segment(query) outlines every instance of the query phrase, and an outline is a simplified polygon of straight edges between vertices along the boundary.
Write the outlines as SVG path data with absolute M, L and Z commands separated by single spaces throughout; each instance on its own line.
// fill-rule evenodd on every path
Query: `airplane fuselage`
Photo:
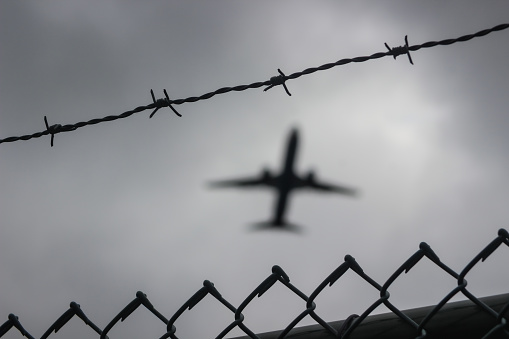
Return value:
M 275 187 L 278 193 L 275 209 L 273 224 L 276 226 L 283 226 L 285 223 L 284 217 L 287 204 L 290 193 L 295 186 L 296 176 L 294 172 L 294 165 L 296 157 L 298 145 L 298 133 L 295 128 L 291 133 L 288 141 L 286 153 L 281 174 L 277 177 L 275 182 L 276 186 Z

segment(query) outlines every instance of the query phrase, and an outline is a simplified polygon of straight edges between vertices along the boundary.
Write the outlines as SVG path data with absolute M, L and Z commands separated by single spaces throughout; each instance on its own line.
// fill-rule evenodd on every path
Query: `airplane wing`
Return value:
M 210 185 L 213 187 L 221 188 L 222 187 L 241 187 L 264 186 L 274 186 L 274 179 L 271 174 L 268 170 L 264 170 L 258 177 L 244 178 L 229 180 L 224 180 L 211 182 Z
M 257 186 L 268 185 L 267 181 L 262 178 L 248 178 L 244 179 L 237 179 L 229 180 L 215 181 L 210 183 L 210 186 L 215 187 L 242 187 Z
M 314 189 L 319 191 L 324 192 L 338 193 L 351 196 L 355 196 L 358 192 L 354 189 L 346 186 L 331 184 L 319 181 L 315 179 L 315 175 L 313 171 L 311 171 L 306 178 L 298 178 L 299 182 L 298 187 Z
M 351 196 L 354 196 L 358 194 L 357 190 L 348 187 L 336 185 L 321 183 L 315 181 L 315 182 L 308 183 L 307 187 L 317 190 L 325 192 L 338 193 Z

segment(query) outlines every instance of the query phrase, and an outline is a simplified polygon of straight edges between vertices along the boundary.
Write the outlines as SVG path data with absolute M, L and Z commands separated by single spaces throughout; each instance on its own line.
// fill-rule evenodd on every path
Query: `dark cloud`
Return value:
M 505 30 L 467 42 L 413 52 L 414 67 L 403 56 L 347 65 L 288 81 L 291 98 L 279 87 L 235 92 L 175 107 L 185 116 L 178 118 L 168 109 L 162 109 L 150 120 L 148 112 L 55 135 L 55 147 L 49 148 L 50 136 L 0 145 L 0 214 L 3 227 L 0 242 L 1 319 L 14 312 L 33 335 L 40 336 L 74 299 L 101 329 L 142 290 L 168 318 L 209 278 L 227 299 L 238 305 L 268 275 L 273 264 L 282 266 L 295 284 L 308 294 L 351 253 L 368 273 L 382 283 L 426 240 L 453 269 L 459 270 L 506 225 L 506 143 L 507 34 Z M 2 138 L 44 130 L 44 115 L 53 123 L 67 124 L 120 113 L 151 102 L 150 89 L 160 98 L 165 87 L 172 99 L 202 94 L 223 87 L 267 80 L 280 68 L 287 74 L 343 58 L 367 55 L 401 44 L 407 33 L 411 44 L 456 37 L 503 23 L 507 12 L 506 2 L 492 2 L 490 6 L 471 2 L 400 4 L 347 4 L 323 1 L 320 6 L 303 3 L 169 3 L 131 4 L 113 2 L 3 3 L 0 12 L 0 133 Z M 212 191 L 205 188 L 208 180 L 258 174 L 263 167 L 279 170 L 287 132 L 296 125 L 301 131 L 303 141 L 296 168 L 301 173 L 314 169 L 319 177 L 360 188 L 359 199 L 303 193 L 293 196 L 290 218 L 306 230 L 300 235 L 249 232 L 249 224 L 269 219 L 274 197 L 269 191 Z M 401 307 L 418 307 L 438 301 L 455 284 L 432 265 L 420 264 L 391 291 Z M 368 306 L 376 297 L 351 275 L 320 300 L 320 314 L 332 321 L 348 315 L 358 305 Z M 278 303 L 279 311 L 298 308 L 291 296 L 276 292 L 250 307 L 250 326 L 260 332 L 282 328 L 286 320 L 267 311 L 267 299 Z M 224 314 L 211 299 L 185 316 L 178 325 L 187 336 L 211 335 L 205 328 L 222 328 Z M 502 258 L 496 257 L 471 274 L 479 294 L 506 293 L 507 278 L 497 275 Z M 109 336 L 162 335 L 163 328 L 141 309 Z M 415 295 L 416 284 L 438 288 Z M 329 301 L 335 292 L 342 301 L 340 309 Z M 480 279 L 496 275 L 496 284 Z M 73 324 L 79 333 L 91 330 Z

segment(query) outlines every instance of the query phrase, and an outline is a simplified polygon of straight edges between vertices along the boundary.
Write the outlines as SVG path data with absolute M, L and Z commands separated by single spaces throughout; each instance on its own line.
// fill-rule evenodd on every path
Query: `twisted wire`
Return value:
M 143 106 L 139 106 L 118 115 L 111 115 L 73 124 L 45 126 L 47 130 L 27 135 L 8 137 L 0 140 L 0 144 L 22 140 L 27 140 L 47 135 L 52 135 L 52 144 L 54 135 L 63 132 L 68 132 L 89 125 L 126 118 L 134 114 L 147 110 L 155 109 L 151 115 L 151 118 L 157 110 L 163 107 L 170 107 L 176 115 L 181 116 L 171 105 L 180 105 L 184 103 L 190 103 L 209 99 L 216 95 L 265 87 L 264 91 L 279 85 L 283 86 L 287 94 L 291 95 L 285 83 L 286 81 L 296 79 L 302 76 L 344 65 L 351 63 L 359 63 L 388 56 L 396 57 L 401 54 L 407 54 L 410 62 L 413 64 L 409 51 L 417 51 L 423 48 L 429 48 L 441 45 L 450 45 L 459 42 L 464 42 L 477 37 L 481 37 L 497 31 L 501 31 L 509 28 L 508 23 L 495 26 L 489 29 L 485 29 L 473 34 L 466 35 L 453 39 L 447 39 L 439 41 L 431 41 L 418 45 L 409 46 L 405 36 L 406 45 L 401 47 L 391 48 L 385 44 L 389 51 L 375 53 L 371 55 L 348 58 L 341 59 L 335 62 L 329 63 L 316 67 L 308 68 L 302 71 L 286 75 L 282 71 L 278 69 L 279 75 L 273 77 L 268 80 L 230 87 L 223 87 L 199 96 L 193 96 L 181 99 L 170 100 L 165 90 L 165 98 L 155 100 L 153 96 L 153 103 Z

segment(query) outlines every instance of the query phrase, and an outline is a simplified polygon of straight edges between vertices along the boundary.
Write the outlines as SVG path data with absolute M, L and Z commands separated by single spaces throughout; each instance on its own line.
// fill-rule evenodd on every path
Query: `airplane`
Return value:
M 277 199 L 275 203 L 274 213 L 271 221 L 255 224 L 264 228 L 279 228 L 292 230 L 296 230 L 295 226 L 286 221 L 285 215 L 289 198 L 291 194 L 294 190 L 306 188 L 322 192 L 337 193 L 349 196 L 357 196 L 357 190 L 348 187 L 321 182 L 316 179 L 313 171 L 310 171 L 307 176 L 298 176 L 294 170 L 294 164 L 296 157 L 298 146 L 299 136 L 297 128 L 293 128 L 290 133 L 287 144 L 286 157 L 285 155 L 281 173 L 274 175 L 267 169 L 263 169 L 261 175 L 256 177 L 239 179 L 216 181 L 210 183 L 212 187 L 220 188 L 227 187 L 237 187 L 246 188 L 259 186 L 273 188 L 277 194 Z

